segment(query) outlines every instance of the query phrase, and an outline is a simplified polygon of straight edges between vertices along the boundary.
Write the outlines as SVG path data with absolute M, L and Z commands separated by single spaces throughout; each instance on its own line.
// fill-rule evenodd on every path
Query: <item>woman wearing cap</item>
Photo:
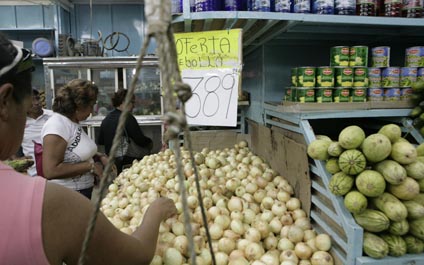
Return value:
M 44 125 L 41 132 L 41 136 L 43 143 L 43 176 L 51 181 L 77 191 L 89 198 L 91 198 L 95 177 L 102 177 L 103 165 L 107 164 L 107 157 L 97 154 L 97 147 L 94 141 L 89 138 L 79 123 L 88 118 L 92 111 L 97 99 L 98 87 L 91 81 L 76 79 L 71 81 L 59 90 L 56 94 L 52 108 L 55 113 L 52 116 Z M 92 159 L 98 157 L 97 162 Z
M 16 265 L 77 264 L 89 217 L 92 210 L 92 205 L 88 199 L 76 192 L 40 177 L 31 177 L 18 173 L 8 166 L 0 162 L 0 212 L 5 213 L 0 216 L 0 264 Z M 86 264 L 112 265 L 141 264 L 149 264 L 154 255 L 158 234 L 160 222 L 177 213 L 172 201 L 166 198 L 159 198 L 151 204 L 145 215 L 142 223 L 132 235 L 126 235 L 115 228 L 102 213 L 99 214 L 93 236 L 88 246 L 87 260 Z M 0 160 L 6 159 L 17 151 L 22 141 L 27 111 L 31 105 L 31 74 L 32 66 L 30 54 L 16 47 L 2 35 L 0 35 Z

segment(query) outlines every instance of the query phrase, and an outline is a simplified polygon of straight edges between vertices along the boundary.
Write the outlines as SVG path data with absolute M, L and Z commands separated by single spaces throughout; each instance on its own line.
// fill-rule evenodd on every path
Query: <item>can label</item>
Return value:
M 331 66 L 347 66 L 349 65 L 350 49 L 348 46 L 336 46 L 331 48 L 330 53 L 331 54 L 330 63 Z
M 331 88 L 317 88 L 316 91 L 316 102 L 320 103 L 331 102 L 333 101 L 333 89 Z
M 368 68 L 364 67 L 358 67 L 354 69 L 353 86 L 356 87 L 368 87 L 369 83 L 368 72 Z
M 319 87 L 334 87 L 334 68 L 330 67 L 318 67 L 317 70 L 316 76 L 317 76 L 316 82 L 316 86 Z
M 409 87 L 414 83 L 417 81 L 417 68 L 415 67 L 403 67 L 401 68 L 400 77 L 400 86 L 403 87 Z
M 297 68 L 291 68 L 291 85 L 296 87 L 297 86 L 298 86 Z
M 334 14 L 334 1 L 330 0 L 313 0 L 312 3 L 312 13 L 317 14 Z
M 375 67 L 389 67 L 390 59 L 390 47 L 386 46 L 381 46 L 383 47 L 378 47 L 372 48 L 372 66 Z
M 388 67 L 382 70 L 382 87 L 386 88 L 395 87 L 399 87 L 400 83 L 400 68 L 398 67 Z
M 400 91 L 400 100 L 402 101 L 406 101 L 410 99 L 412 97 L 413 91 L 411 87 L 404 87 L 406 88 L 401 88 Z
M 352 87 L 353 83 L 353 69 L 349 67 L 337 67 L 339 68 L 335 68 L 335 77 L 336 75 L 335 83 L 335 87 Z
M 424 81 L 424 68 L 418 68 L 417 75 L 417 81 Z
M 400 88 L 388 88 L 384 90 L 384 101 L 399 101 L 400 99 Z
M 350 98 L 350 89 L 348 88 L 336 88 L 333 90 L 333 94 L 334 102 L 338 103 L 341 102 L 349 102 Z
M 369 85 L 369 87 L 376 88 L 380 88 L 381 86 L 381 69 L 379 68 L 374 68 L 372 67 L 368 69 Z
M 310 0 L 293 0 L 293 13 L 310 13 L 311 9 L 311 4 Z
M 289 13 L 291 12 L 292 0 L 275 0 L 275 12 Z
M 381 88 L 369 88 L 367 94 L 368 98 L 367 96 L 368 101 L 383 101 L 384 97 L 383 98 L 384 90 Z
M 350 48 L 349 66 L 364 66 L 364 67 L 368 66 L 368 47 L 366 46 L 354 46 Z
M 303 88 L 297 88 L 296 91 L 296 101 L 301 103 L 310 102 L 315 102 L 315 89 L 313 88 L 305 87 Z
M 411 47 L 406 49 L 405 56 L 405 66 L 408 67 L 424 67 L 424 46 L 418 46 L 414 47 Z
M 298 67 L 297 70 L 297 86 L 300 87 L 315 87 L 315 82 L 316 68 L 314 67 Z
M 366 101 L 367 89 L 365 88 L 353 88 L 351 93 L 351 97 L 350 101 L 353 102 L 364 102 Z

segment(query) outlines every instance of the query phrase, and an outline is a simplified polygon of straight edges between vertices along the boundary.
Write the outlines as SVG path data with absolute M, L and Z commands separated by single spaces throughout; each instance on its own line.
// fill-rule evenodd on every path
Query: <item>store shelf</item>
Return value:
M 266 12 L 237 11 L 219 11 L 215 12 L 204 12 L 192 13 L 188 12 L 174 17 L 173 22 L 173 28 L 175 32 L 192 32 L 212 30 L 222 30 L 234 28 L 243 28 L 243 45 L 245 48 L 244 54 L 248 54 L 255 49 L 255 47 L 276 39 L 294 38 L 303 37 L 305 39 L 305 33 L 310 33 L 306 37 L 310 39 L 325 37 L 326 40 L 333 38 L 337 40 L 346 36 L 356 35 L 361 36 L 361 41 L 365 38 L 373 39 L 377 36 L 387 36 L 398 37 L 391 40 L 396 41 L 404 41 L 411 37 L 418 42 L 424 38 L 424 19 L 402 18 L 378 17 L 348 16 L 332 15 L 303 14 Z

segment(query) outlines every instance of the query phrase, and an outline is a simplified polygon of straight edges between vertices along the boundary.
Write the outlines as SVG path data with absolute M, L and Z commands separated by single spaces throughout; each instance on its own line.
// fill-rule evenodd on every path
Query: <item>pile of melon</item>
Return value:
M 327 188 L 335 195 L 344 197 L 344 204 L 347 210 L 352 213 L 355 220 L 364 230 L 364 236 L 363 249 L 365 254 L 374 258 L 382 258 L 387 255 L 394 256 L 401 256 L 407 253 L 415 254 L 424 252 L 424 143 L 416 147 L 402 136 L 401 128 L 395 124 L 389 124 L 384 126 L 376 133 L 367 136 L 360 126 L 348 126 L 341 131 L 338 137 L 338 141 L 333 141 L 329 137 L 321 135 L 308 146 L 308 155 L 313 159 L 325 161 L 326 170 L 332 175 Z

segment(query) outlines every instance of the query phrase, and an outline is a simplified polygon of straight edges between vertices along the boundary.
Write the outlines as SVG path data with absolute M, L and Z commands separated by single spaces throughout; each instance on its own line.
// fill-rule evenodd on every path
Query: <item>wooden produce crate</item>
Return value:
M 362 251 L 363 245 L 363 229 L 357 224 L 352 216 L 344 206 L 343 199 L 341 196 L 335 196 L 329 191 L 328 186 L 331 176 L 325 169 L 325 165 L 323 161 L 309 159 L 307 168 L 301 167 L 298 168 L 298 174 L 309 170 L 310 180 L 299 179 L 296 185 L 305 186 L 309 189 L 310 201 L 308 202 L 306 196 L 300 197 L 302 203 L 309 203 L 310 211 L 310 215 L 314 228 L 318 231 L 326 233 L 331 236 L 333 245 L 331 251 L 335 260 L 335 264 L 346 265 L 413 265 L 424 264 L 424 253 L 415 255 L 406 255 L 399 257 L 392 257 L 388 256 L 382 259 L 374 259 L 363 255 Z M 269 105 L 265 107 L 265 124 L 272 127 L 270 129 L 272 138 L 279 134 L 288 137 L 300 145 L 306 150 L 307 144 L 316 139 L 314 129 L 308 119 L 309 117 L 316 120 L 312 123 L 315 125 L 320 123 L 319 119 L 340 119 L 341 113 L 314 114 L 308 115 L 308 113 L 303 114 L 283 112 L 279 112 L 275 106 Z M 390 120 L 390 115 L 393 115 L 393 122 L 398 121 L 400 116 L 409 112 L 392 110 L 386 112 L 378 111 L 363 111 L 359 110 L 358 113 L 368 118 L 373 115 L 377 118 L 382 118 L 378 115 L 383 115 L 385 121 Z M 348 121 L 354 116 L 350 111 L 346 116 L 345 121 Z M 291 149 L 286 151 L 282 150 L 278 151 L 283 153 L 292 151 Z M 294 148 L 287 146 L 283 146 L 283 148 Z

